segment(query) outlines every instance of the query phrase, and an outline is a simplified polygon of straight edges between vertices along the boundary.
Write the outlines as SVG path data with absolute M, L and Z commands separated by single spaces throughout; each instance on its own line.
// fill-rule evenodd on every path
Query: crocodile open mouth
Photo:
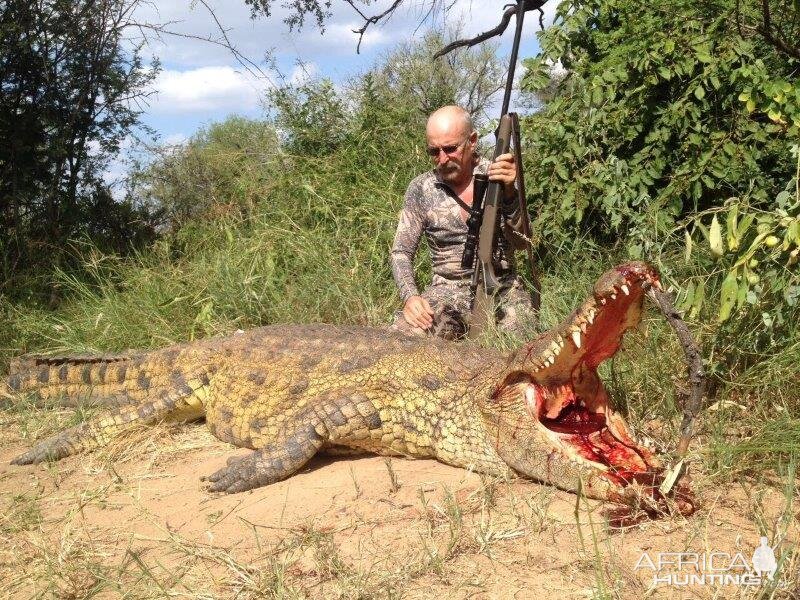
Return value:
M 613 410 L 606 391 L 597 373 L 597 365 L 617 353 L 625 330 L 639 324 L 644 294 L 648 286 L 659 286 L 657 275 L 652 269 L 639 267 L 643 263 L 631 263 L 619 267 L 599 280 L 595 287 L 593 296 L 584 302 L 565 324 L 529 345 L 526 360 L 529 370 L 514 372 L 506 382 L 524 394 L 528 412 L 535 420 L 537 427 L 551 443 L 571 460 L 602 471 L 609 479 L 622 486 L 635 481 L 652 484 L 661 470 L 657 460 L 650 451 L 635 442 L 623 418 Z
M 650 451 L 634 441 L 623 419 L 610 408 L 604 389 L 598 380 L 587 373 L 574 382 L 562 385 L 555 389 L 541 386 L 533 382 L 527 385 L 525 395 L 529 411 L 536 419 L 538 428 L 544 433 L 551 443 L 571 460 L 599 470 L 618 485 L 625 485 L 633 481 L 652 484 L 656 475 L 660 470 L 658 463 Z M 586 382 L 593 379 L 592 386 L 585 386 Z

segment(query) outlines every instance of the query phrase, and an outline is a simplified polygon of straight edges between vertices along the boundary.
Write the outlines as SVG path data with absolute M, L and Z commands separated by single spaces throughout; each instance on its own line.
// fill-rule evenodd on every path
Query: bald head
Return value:
M 474 129 L 471 117 L 465 109 L 455 105 L 449 105 L 440 108 L 433 112 L 429 117 L 426 128 L 426 133 L 428 137 L 453 136 L 459 137 L 463 139 L 469 136 Z

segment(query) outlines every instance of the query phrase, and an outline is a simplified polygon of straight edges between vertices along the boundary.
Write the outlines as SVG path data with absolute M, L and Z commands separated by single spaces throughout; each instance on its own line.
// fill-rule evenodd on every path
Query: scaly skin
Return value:
M 211 491 L 238 492 L 279 481 L 293 474 L 321 449 L 343 447 L 387 455 L 429 458 L 492 475 L 517 474 L 568 490 L 582 489 L 589 497 L 626 502 L 643 485 L 652 491 L 661 470 L 654 456 L 633 442 L 622 418 L 613 411 L 595 369 L 600 362 L 615 353 L 625 330 L 638 324 L 645 287 L 659 284 L 656 272 L 645 263 L 626 263 L 602 275 L 591 296 L 564 323 L 508 355 L 464 343 L 404 337 L 376 328 L 305 325 L 271 326 L 151 352 L 98 357 L 26 358 L 14 363 L 6 385 L 14 393 L 29 392 L 44 398 L 91 399 L 113 407 L 111 414 L 87 422 L 37 444 L 12 462 L 21 465 L 62 458 L 101 445 L 133 421 L 188 420 L 204 416 L 212 433 L 225 442 L 255 450 L 250 456 L 231 463 L 209 477 Z

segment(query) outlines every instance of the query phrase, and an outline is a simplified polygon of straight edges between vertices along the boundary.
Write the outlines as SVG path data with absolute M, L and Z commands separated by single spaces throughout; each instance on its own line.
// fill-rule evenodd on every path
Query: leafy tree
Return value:
M 145 165 L 138 165 L 131 175 L 130 197 L 136 199 L 136 204 L 150 207 L 150 212 L 159 216 L 160 229 L 174 231 L 189 225 L 201 226 L 210 221 L 228 217 L 251 216 L 262 197 L 264 184 L 280 166 L 283 153 L 274 127 L 268 122 L 233 116 L 199 131 L 185 144 L 156 149 Z
M 274 115 L 275 125 L 284 137 L 284 147 L 289 153 L 316 156 L 328 154 L 336 148 L 343 139 L 348 117 L 345 102 L 329 78 L 316 81 L 308 79 L 297 85 L 288 85 L 274 89 L 268 94 L 268 103 Z
M 529 71 L 523 85 L 533 88 L 549 82 L 546 67 L 558 61 L 569 71 L 560 95 L 528 127 L 540 167 L 537 195 L 545 200 L 544 214 L 589 225 L 597 232 L 617 233 L 622 229 L 645 227 L 646 214 L 661 214 L 666 227 L 685 214 L 721 204 L 726 198 L 750 190 L 754 201 L 767 202 L 776 197 L 793 173 L 793 162 L 787 146 L 798 125 L 770 122 L 768 115 L 747 113 L 739 96 L 750 81 L 765 73 L 791 78 L 796 66 L 756 41 L 738 37 L 731 17 L 732 5 L 725 0 L 710 3 L 683 0 L 667 7 L 653 6 L 642 14 L 640 4 L 626 0 L 563 1 L 555 25 L 542 34 L 542 55 L 527 62 Z
M 325 21 L 330 15 L 331 0 L 285 0 L 282 4 L 283 7 L 288 8 L 292 11 L 284 21 L 291 27 L 302 27 L 307 16 L 311 16 L 315 21 L 319 27 L 323 26 Z M 271 17 L 274 0 L 244 0 L 246 5 L 250 7 L 254 18 L 260 15 Z
M 387 105 L 397 102 L 399 98 L 407 98 L 425 118 L 436 109 L 447 104 L 457 104 L 465 108 L 478 121 L 486 119 L 488 111 L 499 90 L 503 89 L 506 66 L 497 55 L 497 44 L 487 43 L 470 50 L 457 50 L 435 60 L 430 59 L 435 53 L 459 35 L 458 30 L 453 30 L 446 35 L 436 32 L 429 32 L 419 41 L 401 43 L 385 57 L 383 65 L 373 71 L 376 85 L 383 89 L 384 99 Z
M 430 31 L 417 43 L 402 43 L 381 58 L 379 63 L 364 75 L 352 79 L 340 90 L 331 81 L 307 79 L 299 84 L 286 85 L 269 92 L 267 101 L 273 122 L 283 138 L 282 148 L 295 155 L 323 156 L 331 153 L 341 146 L 354 143 L 353 136 L 368 132 L 370 136 L 380 138 L 385 128 L 392 129 L 399 125 L 412 135 L 423 136 L 425 121 L 431 112 L 445 104 L 459 104 L 469 111 L 477 123 L 485 122 L 488 109 L 497 93 L 503 87 L 505 68 L 496 54 L 496 46 L 486 44 L 482 48 L 457 50 L 438 60 L 430 59 L 435 52 L 447 43 L 444 35 Z
M 67 240 L 82 233 L 93 232 L 101 237 L 95 241 L 110 248 L 123 246 L 118 232 L 106 241 L 102 236 L 109 232 L 108 220 L 135 219 L 126 224 L 134 238 L 148 229 L 141 221 L 142 213 L 122 204 L 107 201 L 110 195 L 102 179 L 105 167 L 137 120 L 140 112 L 137 104 L 157 69 L 145 69 L 138 48 L 126 48 L 123 33 L 139 0 L 36 0 L 27 2 L 11 0 L 0 2 L 0 162 L 0 253 L 4 292 L 20 289 L 14 278 L 43 261 L 59 263 Z M 100 205 L 104 206 L 102 222 L 91 222 Z M 137 224 L 145 229 L 136 233 Z
M 277 178 L 277 171 L 310 169 L 322 178 L 328 165 L 335 164 L 348 177 L 361 177 L 368 173 L 385 172 L 389 163 L 413 165 L 398 185 L 406 185 L 416 171 L 430 164 L 424 153 L 424 126 L 429 112 L 443 104 L 460 103 L 469 109 L 479 123 L 495 92 L 503 86 L 504 70 L 492 47 L 456 51 L 443 60 L 431 62 L 431 53 L 443 45 L 444 37 L 430 32 L 418 46 L 403 44 L 385 56 L 368 72 L 338 88 L 328 79 L 308 79 L 271 90 L 266 99 L 269 120 L 263 121 L 232 117 L 197 133 L 188 143 L 179 147 L 163 147 L 147 165 L 139 165 L 132 178 L 131 198 L 163 217 L 162 230 L 177 230 L 228 216 L 258 217 L 270 202 L 263 188 Z

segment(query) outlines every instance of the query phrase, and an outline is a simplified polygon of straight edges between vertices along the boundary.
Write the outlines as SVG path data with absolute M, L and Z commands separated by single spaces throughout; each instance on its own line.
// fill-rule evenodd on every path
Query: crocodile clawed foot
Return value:
M 41 449 L 39 444 L 28 451 L 12 459 L 10 464 L 15 465 L 26 465 L 37 464 L 41 462 L 45 462 L 48 458 L 46 450 Z
M 70 443 L 70 435 L 74 430 L 69 430 L 59 435 L 54 436 L 38 443 L 26 452 L 14 458 L 11 462 L 12 465 L 29 465 L 58 460 L 67 456 L 73 453 L 73 449 Z
M 209 476 L 201 479 L 211 482 L 208 491 L 213 492 L 234 493 L 241 492 L 265 485 L 271 482 L 264 467 L 262 455 L 256 452 L 246 457 L 234 457 L 228 460 L 228 464 Z
M 694 496 L 688 486 L 680 485 L 667 496 L 662 495 L 657 489 L 633 484 L 629 486 L 620 494 L 611 499 L 619 504 L 603 512 L 613 530 L 635 525 L 649 520 L 670 517 L 689 516 L 697 510 L 697 506 Z

